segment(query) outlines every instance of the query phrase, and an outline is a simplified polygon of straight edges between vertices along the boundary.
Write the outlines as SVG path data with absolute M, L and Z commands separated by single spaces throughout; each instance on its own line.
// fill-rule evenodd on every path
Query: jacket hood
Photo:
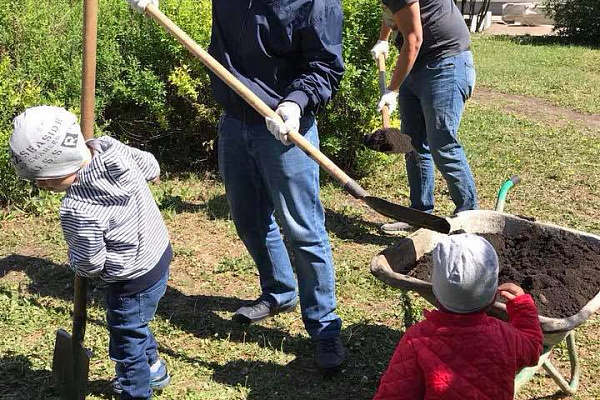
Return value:
M 77 179 L 69 189 L 69 195 L 72 199 L 92 204 L 105 205 L 120 205 L 127 203 L 132 194 L 134 174 L 130 173 L 130 166 L 124 162 L 124 158 L 116 154 L 120 151 L 117 141 L 106 136 L 100 138 L 88 140 L 86 143 L 93 151 L 92 161 L 78 172 Z

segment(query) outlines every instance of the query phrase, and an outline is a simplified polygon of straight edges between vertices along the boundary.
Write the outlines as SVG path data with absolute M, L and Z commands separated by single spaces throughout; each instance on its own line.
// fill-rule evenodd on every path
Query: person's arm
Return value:
M 419 2 L 415 1 L 401 8 L 394 13 L 394 18 L 397 24 L 399 33 L 403 36 L 403 43 L 399 53 L 393 75 L 387 89 L 397 92 L 405 78 L 410 72 L 418 55 L 423 39 Z
M 518 368 L 520 369 L 526 366 L 533 366 L 537 364 L 543 348 L 543 336 L 538 316 L 538 312 L 532 297 L 524 292 L 520 287 L 512 283 L 506 283 L 499 286 L 498 291 L 500 295 L 506 299 L 507 313 L 509 318 L 509 322 L 518 332 L 515 338 L 515 350 Z
M 373 400 L 419 400 L 424 398 L 425 390 L 425 379 L 418 362 L 416 352 L 406 333 L 398 345 L 387 369 L 380 381 L 378 388 Z
M 379 40 L 382 41 L 388 41 L 392 30 L 389 26 L 382 21 L 381 28 L 380 26 L 380 31 Z
M 69 262 L 72 269 L 79 275 L 89 278 L 97 277 L 103 271 L 106 260 L 106 249 L 104 239 L 104 229 L 96 219 L 73 210 L 61 210 L 60 215 L 61 224 L 64 236 L 68 246 Z
M 157 180 L 160 174 L 160 168 L 159 164 L 154 155 L 148 152 L 144 151 L 138 149 L 133 147 L 127 146 L 128 149 L 131 156 L 134 160 L 142 173 L 146 181 L 153 181 Z
M 315 9 L 307 26 L 297 32 L 302 59 L 304 66 L 302 73 L 290 84 L 281 103 L 292 102 L 298 105 L 303 115 L 316 115 L 320 109 L 324 107 L 337 91 L 344 71 L 344 66 L 342 58 L 342 22 L 343 18 L 340 0 L 319 0 L 314 2 Z

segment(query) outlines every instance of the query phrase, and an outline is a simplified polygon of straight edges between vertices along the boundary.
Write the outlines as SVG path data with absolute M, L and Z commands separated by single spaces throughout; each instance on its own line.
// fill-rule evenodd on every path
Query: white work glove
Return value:
M 370 51 L 375 61 L 377 61 L 379 57 L 380 54 L 384 54 L 385 58 L 387 59 L 389 52 L 389 44 L 387 40 L 379 40 L 375 45 Z
M 397 107 L 397 102 L 398 92 L 390 90 L 386 90 L 384 94 L 382 95 L 377 107 L 378 112 L 382 112 L 381 111 L 386 104 L 387 104 L 390 115 Z
M 159 6 L 159 1 L 157 0 L 127 0 L 127 1 L 131 7 L 135 10 L 139 12 L 144 13 L 146 8 L 148 4 L 152 4 L 158 8 Z
M 299 132 L 300 124 L 301 111 L 299 106 L 293 102 L 286 101 L 280 104 L 276 110 L 276 114 L 281 118 L 272 118 L 266 117 L 265 119 L 268 130 L 279 140 L 285 145 L 288 146 L 292 144 L 288 139 L 287 134 L 290 131 Z

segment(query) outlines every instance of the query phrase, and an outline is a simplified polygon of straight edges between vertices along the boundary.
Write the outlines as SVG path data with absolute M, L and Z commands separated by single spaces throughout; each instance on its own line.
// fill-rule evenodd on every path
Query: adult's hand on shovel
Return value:
M 131 7 L 135 10 L 139 12 L 144 13 L 146 8 L 149 4 L 152 4 L 158 8 L 159 6 L 159 1 L 157 0 L 127 0 L 127 1 Z
M 397 107 L 397 102 L 398 92 L 387 89 L 381 97 L 377 107 L 378 112 L 381 112 L 384 107 L 387 106 L 389 114 L 393 113 Z
M 370 51 L 372 55 L 374 60 L 377 61 L 380 55 L 383 54 L 385 58 L 387 58 L 389 54 L 389 44 L 387 40 L 379 40 L 373 47 Z
M 300 127 L 300 121 L 301 111 L 299 106 L 293 102 L 282 102 L 276 110 L 276 113 L 280 118 L 265 117 L 267 128 L 273 135 L 285 145 L 288 146 L 293 143 L 288 138 L 288 134 L 290 131 L 294 132 L 298 132 Z

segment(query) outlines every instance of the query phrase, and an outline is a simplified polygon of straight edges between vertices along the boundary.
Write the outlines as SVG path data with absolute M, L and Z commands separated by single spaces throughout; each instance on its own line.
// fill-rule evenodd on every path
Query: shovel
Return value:
M 447 219 L 389 202 L 383 199 L 369 195 L 367 191 L 351 178 L 301 135 L 297 132 L 291 131 L 288 134 L 288 139 L 299 147 L 342 185 L 346 191 L 356 198 L 361 200 L 374 210 L 381 214 L 397 221 L 405 222 L 413 226 L 422 227 L 444 233 L 450 233 L 450 224 Z M 279 118 L 277 114 L 245 86 L 217 61 L 157 8 L 152 4 L 148 4 L 144 12 L 162 26 L 207 67 L 258 112 L 264 117 Z
M 87 388 L 87 381 L 89 369 L 89 361 L 91 357 L 91 351 L 83 346 L 83 339 L 85 334 L 86 318 L 86 304 L 87 284 L 85 278 L 76 275 L 74 283 L 74 299 L 73 332 L 72 336 L 66 331 L 62 329 L 57 330 L 53 359 L 52 370 L 55 386 L 58 390 L 61 400 L 80 400 L 85 399 Z
M 59 393 L 61 400 L 82 400 L 86 398 L 89 367 L 89 361 L 92 355 L 90 350 L 84 347 L 83 343 L 85 332 L 87 316 L 86 306 L 87 282 L 85 278 L 75 274 L 74 283 L 74 298 L 73 329 L 72 336 L 66 331 L 62 329 L 57 330 L 53 359 L 52 371 L 55 385 Z M 84 44 L 82 80 L 81 117 L 81 128 L 85 140 L 93 138 L 96 59 L 97 27 L 97 0 L 84 0 L 84 27 L 83 38 Z
M 390 120 L 389 109 L 386 104 L 381 111 L 383 127 L 371 134 L 363 136 L 363 142 L 365 146 L 373 150 L 388 153 L 398 153 L 402 154 L 410 152 L 414 149 L 411 143 L 411 138 L 409 135 L 402 133 L 400 129 L 391 127 Z M 377 64 L 379 75 L 379 85 L 381 95 L 385 94 L 386 86 L 385 56 L 381 53 L 377 60 Z

